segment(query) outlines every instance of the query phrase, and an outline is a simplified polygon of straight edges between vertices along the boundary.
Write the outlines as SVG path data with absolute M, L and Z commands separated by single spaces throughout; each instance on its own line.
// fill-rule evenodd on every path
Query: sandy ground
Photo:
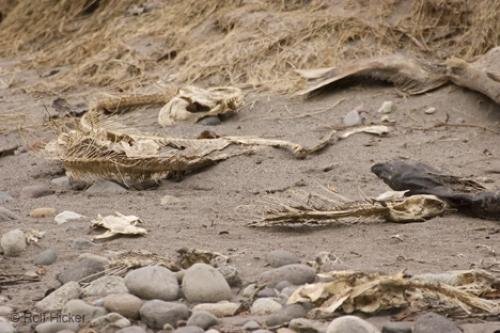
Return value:
M 334 187 L 339 194 L 354 199 L 376 196 L 390 188 L 369 171 L 372 164 L 397 158 L 409 158 L 421 161 L 457 175 L 470 176 L 493 189 L 500 183 L 500 107 L 478 94 L 452 86 L 418 97 L 402 97 L 394 88 L 380 85 L 361 85 L 328 92 L 309 100 L 291 97 L 248 94 L 244 108 L 239 113 L 218 126 L 182 125 L 163 130 L 165 134 L 194 137 L 206 128 L 223 135 L 251 135 L 289 140 L 311 146 L 335 126 L 340 125 L 342 116 L 362 104 L 370 120 L 380 123 L 380 115 L 376 112 L 383 101 L 392 100 L 397 108 L 389 117 L 394 123 L 388 136 L 382 137 L 360 134 L 338 142 L 321 153 L 303 160 L 295 160 L 284 152 L 271 148 L 259 151 L 251 156 L 236 157 L 186 177 L 181 181 L 163 180 L 157 189 L 144 191 L 129 191 L 123 194 L 90 194 L 85 192 L 56 190 L 56 194 L 35 199 L 23 199 L 18 196 L 23 187 L 36 184 L 47 184 L 64 171 L 58 163 L 45 160 L 36 151 L 37 143 L 44 138 L 55 137 L 53 133 L 41 126 L 47 114 L 43 105 L 50 105 L 54 97 L 39 97 L 28 94 L 17 87 L 0 89 L 0 116 L 25 115 L 24 126 L 32 126 L 20 132 L 3 130 L 0 135 L 0 147 L 13 142 L 25 146 L 27 152 L 0 158 L 0 189 L 12 195 L 14 200 L 3 205 L 19 215 L 20 220 L 0 223 L 0 234 L 14 228 L 35 229 L 47 232 L 38 244 L 29 246 L 23 255 L 16 258 L 0 257 L 1 272 L 23 272 L 37 270 L 31 261 L 42 249 L 54 248 L 60 257 L 55 264 L 47 267 L 41 282 L 8 287 L 0 291 L 18 309 L 29 309 L 55 282 L 54 276 L 82 253 L 69 247 L 71 240 L 78 238 L 90 239 L 96 232 L 90 229 L 90 219 L 117 211 L 140 216 L 149 232 L 145 237 L 116 239 L 98 242 L 88 251 L 102 255 L 109 251 L 142 249 L 172 257 L 176 249 L 184 247 L 218 251 L 230 255 L 245 281 L 252 281 L 258 273 L 266 270 L 264 256 L 272 249 L 285 249 L 295 253 L 305 261 L 310 260 L 320 251 L 330 251 L 340 259 L 344 268 L 395 272 L 405 269 L 412 273 L 488 267 L 498 262 L 494 255 L 500 251 L 500 226 L 497 222 L 477 219 L 451 214 L 421 223 L 398 224 L 384 223 L 365 223 L 337 226 L 315 230 L 268 230 L 247 228 L 246 222 L 257 217 L 266 201 L 289 197 L 295 191 L 324 192 L 323 186 Z M 70 210 L 87 216 L 82 220 L 58 226 L 52 218 L 36 219 L 29 217 L 30 210 L 39 207 L 55 207 L 57 211 Z M 180 202 L 162 207 L 160 202 L 164 195 L 176 196 Z M 154 123 L 158 109 L 150 109 L 146 121 Z M 447 118 L 455 126 L 431 128 Z M 423 113 L 429 107 L 436 107 L 436 112 L 430 115 Z M 306 113 L 328 110 L 311 116 L 301 116 Z M 334 108 L 328 109 L 341 99 L 345 100 Z M 78 96 L 90 96 L 89 92 L 82 91 Z M 11 126 L 3 120 L 2 128 Z M 494 129 L 495 133 L 479 127 Z

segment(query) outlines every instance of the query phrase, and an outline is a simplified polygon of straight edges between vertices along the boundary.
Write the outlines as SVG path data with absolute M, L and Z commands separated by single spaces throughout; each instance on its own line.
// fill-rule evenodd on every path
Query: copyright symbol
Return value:
M 21 317 L 19 313 L 13 313 L 11 316 L 11 321 L 15 322 L 16 323 L 20 320 L 20 316 Z

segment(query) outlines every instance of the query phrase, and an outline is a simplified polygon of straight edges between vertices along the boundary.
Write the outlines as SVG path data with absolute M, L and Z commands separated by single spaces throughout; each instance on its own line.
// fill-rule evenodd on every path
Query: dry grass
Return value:
M 63 67 L 60 72 L 35 89 L 43 91 L 59 91 L 80 85 L 105 86 L 113 90 L 130 91 L 155 82 L 196 83 L 215 85 L 234 85 L 283 91 L 296 90 L 301 81 L 292 69 L 331 66 L 346 58 L 384 54 L 400 50 L 440 59 L 456 56 L 469 60 L 500 43 L 500 2 L 496 0 L 344 0 L 342 6 L 331 7 L 328 0 L 225 0 L 172 0 L 168 1 L 154 0 L 18 0 L 17 6 L 10 10 L 0 26 L 0 56 L 24 55 L 24 65 L 39 68 Z M 130 15 L 131 8 L 143 5 L 151 9 L 139 15 Z

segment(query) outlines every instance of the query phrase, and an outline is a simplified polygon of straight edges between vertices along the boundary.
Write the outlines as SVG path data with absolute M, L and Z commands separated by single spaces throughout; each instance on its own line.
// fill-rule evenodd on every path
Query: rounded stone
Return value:
M 125 284 L 124 278 L 118 276 L 106 275 L 95 280 L 90 283 L 87 287 L 83 288 L 82 293 L 83 297 L 103 297 L 112 294 L 127 294 L 128 290 Z
M 125 317 L 132 319 L 136 319 L 139 317 L 139 313 L 140 309 L 144 302 L 139 298 L 135 296 L 130 294 L 125 293 L 123 294 L 114 294 L 106 296 L 103 300 L 104 307 L 109 311 L 118 313 Z
M 0 321 L 0 333 L 15 333 L 15 329 L 13 325 L 9 322 L 7 321 Z
M 260 329 L 260 325 L 257 321 L 253 320 L 250 320 L 246 322 L 245 323 L 242 327 L 245 331 L 254 331 Z
M 26 241 L 26 237 L 23 231 L 19 229 L 15 229 L 6 233 L 2 236 L 0 240 L 0 244 L 6 256 L 18 256 L 26 249 L 27 245 Z
M 326 333 L 380 333 L 378 329 L 370 323 L 366 321 L 355 316 L 343 316 L 333 320 L 328 326 Z
M 30 213 L 30 217 L 35 218 L 46 218 L 55 216 L 56 212 L 57 212 L 55 208 L 49 207 L 39 207 L 41 208 L 36 208 L 31 211 Z
M 460 333 L 461 331 L 455 323 L 448 319 L 440 315 L 433 313 L 426 313 L 416 318 L 413 333 L 426 333 L 430 332 L 435 333 Z
M 173 333 L 202 333 L 206 332 L 201 328 L 196 326 L 184 326 L 186 327 L 181 327 L 173 331 Z
M 63 308 L 62 313 L 66 314 L 70 314 L 74 316 L 80 316 L 85 323 L 95 318 L 103 316 L 107 313 L 106 309 L 101 307 L 93 306 L 88 304 L 82 300 L 78 299 L 74 299 L 67 302 Z
M 44 322 L 36 326 L 35 331 L 38 333 L 56 333 L 60 331 L 65 330 L 77 331 L 79 326 L 78 323 L 74 323 L 58 321 L 47 321 L 49 322 Z
M 34 264 L 37 265 L 43 266 L 44 265 L 50 265 L 54 263 L 57 259 L 57 255 L 54 249 L 46 249 L 37 255 L 33 261 Z
M 217 302 L 224 300 L 230 300 L 232 297 L 232 293 L 229 285 L 222 274 L 213 267 L 206 264 L 198 263 L 186 270 L 182 284 L 182 290 L 187 300 L 192 303 Z
M 116 333 L 146 333 L 146 330 L 143 328 L 139 326 L 128 326 L 130 327 L 123 328 L 115 332 Z
M 167 301 L 176 300 L 179 296 L 179 285 L 175 274 L 166 268 L 159 266 L 149 266 L 134 270 L 128 273 L 125 278 L 125 284 L 129 291 L 140 298 L 148 300 L 157 299 Z
M 218 319 L 214 315 L 209 312 L 205 311 L 195 311 L 188 320 L 187 322 L 187 326 L 194 326 L 199 327 L 205 330 L 209 329 L 209 328 L 218 324 Z
M 300 259 L 290 252 L 283 250 L 276 250 L 269 252 L 266 256 L 266 261 L 271 267 L 276 268 L 287 265 L 296 264 L 300 263 Z
M 173 302 L 167 302 L 159 300 L 152 300 L 144 303 L 140 309 L 140 316 L 143 322 L 147 324 L 148 327 L 155 329 L 162 329 L 165 324 L 169 324 L 175 327 L 178 321 L 185 320 L 189 317 L 190 312 L 185 304 Z
M 278 312 L 282 309 L 282 305 L 276 301 L 272 298 L 258 298 L 252 305 L 250 310 L 251 314 L 256 315 L 267 315 Z
M 294 285 L 300 285 L 313 282 L 316 276 L 316 271 L 312 268 L 306 265 L 300 264 L 292 264 L 277 268 L 264 272 L 259 276 L 258 281 L 261 284 L 269 286 L 274 286 L 279 283 L 283 281 L 287 281 Z

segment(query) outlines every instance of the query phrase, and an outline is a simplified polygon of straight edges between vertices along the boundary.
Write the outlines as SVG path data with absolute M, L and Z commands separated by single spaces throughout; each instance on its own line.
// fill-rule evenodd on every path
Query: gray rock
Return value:
M 54 191 L 50 189 L 47 185 L 30 185 L 32 186 L 27 186 L 21 189 L 20 196 L 24 199 L 34 198 L 38 198 L 50 195 L 54 193 Z
M 231 265 L 223 265 L 217 268 L 217 269 L 223 276 L 231 287 L 235 287 L 240 286 L 242 282 L 240 276 L 239 278 L 239 273 L 236 267 Z
M 131 326 L 131 322 L 126 318 L 117 313 L 108 313 L 108 314 L 96 318 L 91 321 L 89 326 L 93 328 L 98 332 L 112 332 L 119 329 Z
M 139 312 L 144 302 L 139 298 L 133 295 L 126 293 L 122 293 L 120 294 L 113 294 L 106 296 L 103 300 L 103 304 L 105 308 L 111 312 L 115 312 L 120 314 L 125 317 L 132 319 L 137 319 L 139 316 Z
M 427 313 L 422 315 L 421 315 L 416 318 L 413 332 L 416 333 L 461 333 L 461 331 L 455 323 L 448 319 L 440 315 L 433 313 Z
M 95 318 L 103 316 L 107 313 L 106 309 L 99 307 L 90 305 L 83 301 L 79 299 L 74 299 L 67 302 L 63 308 L 62 313 L 71 315 L 76 316 L 80 316 L 84 322 L 88 322 Z
M 17 220 L 18 218 L 18 216 L 14 213 L 8 209 L 3 207 L 0 207 L 0 222 L 3 222 Z
M 274 286 L 280 282 L 287 281 L 294 285 L 300 285 L 313 282 L 315 279 L 316 273 L 314 269 L 308 266 L 301 264 L 292 264 L 277 268 L 264 272 L 259 276 L 258 281 L 261 285 L 262 284 L 269 286 Z
M 300 304 L 292 304 L 286 306 L 282 308 L 279 312 L 272 314 L 266 318 L 265 322 L 268 327 L 274 327 L 290 322 L 292 319 L 305 317 L 308 311 Z
M 150 328 L 157 329 L 161 329 L 167 323 L 175 327 L 178 321 L 182 320 L 186 320 L 189 316 L 189 310 L 186 305 L 181 303 L 171 302 L 167 302 L 159 300 L 152 300 L 144 303 L 140 309 L 140 316 L 143 322 L 145 322 Z
M 286 281 L 282 281 L 280 282 L 275 285 L 275 289 L 279 291 L 281 291 L 286 288 L 289 287 L 293 286 L 290 282 Z
M 114 182 L 105 180 L 101 180 L 96 182 L 85 191 L 88 193 L 96 194 L 103 193 L 123 193 L 127 192 L 127 190 L 118 184 Z
M 0 317 L 9 317 L 14 311 L 15 310 L 11 307 L 6 305 L 0 305 Z
M 246 322 L 245 323 L 242 327 L 245 331 L 254 331 L 260 329 L 260 325 L 257 321 L 253 320 L 250 320 Z
M 11 195 L 9 195 L 9 193 L 2 191 L 0 191 L 0 204 L 4 204 L 13 201 L 13 199 Z
M 253 283 L 247 286 L 241 291 L 241 295 L 246 298 L 254 298 L 256 293 L 258 293 L 260 287 Z
M 175 333 L 202 333 L 206 332 L 201 328 L 196 326 L 186 326 L 177 329 L 172 332 Z
M 5 321 L 0 321 L 0 333 L 15 333 L 15 329 L 13 325 L 9 322 Z
M 18 256 L 26 249 L 27 245 L 26 241 L 26 237 L 23 231 L 19 229 L 15 229 L 6 233 L 2 236 L 0 240 L 0 244 L 6 256 Z
M 198 263 L 186 270 L 182 284 L 182 291 L 187 300 L 192 303 L 215 302 L 226 300 L 230 300 L 232 296 L 231 290 L 229 285 L 220 272 L 211 266 L 206 264 Z
M 499 333 L 500 331 L 500 321 L 496 321 L 494 322 L 485 322 L 478 324 L 462 324 L 461 327 L 463 333 Z
M 68 329 L 63 329 L 63 330 L 56 332 L 59 333 L 75 333 L 75 331 Z
M 166 301 L 176 300 L 179 296 L 179 285 L 175 274 L 166 268 L 159 266 L 149 266 L 134 270 L 128 273 L 125 278 L 125 282 L 126 286 L 130 292 L 142 299 L 150 300 L 151 299 L 158 299 Z
M 288 265 L 300 263 L 300 259 L 296 256 L 290 252 L 283 250 L 276 250 L 269 252 L 266 256 L 266 261 L 271 267 L 276 268 Z
M 327 324 L 324 323 L 319 321 L 307 319 L 305 318 L 295 318 L 297 319 L 292 319 L 289 324 L 289 328 L 297 332 L 312 333 L 322 333 L 326 332 L 327 328 Z
M 266 287 L 259 291 L 256 296 L 259 298 L 274 297 L 275 297 L 278 295 L 275 289 L 273 288 Z
M 241 306 L 241 304 L 237 303 L 230 302 L 224 301 L 216 303 L 205 303 L 199 304 L 193 307 L 193 311 L 206 311 L 214 315 L 219 318 L 222 317 L 227 317 L 234 316 Z
M 124 278 L 117 276 L 107 275 L 97 279 L 93 281 L 86 287 L 82 289 L 82 295 L 85 297 L 103 297 L 112 294 L 124 294 L 128 293 Z M 111 311 L 114 312 L 120 312 L 116 311 Z
M 72 264 L 57 275 L 57 279 L 62 283 L 66 283 L 70 281 L 79 281 L 90 276 L 105 270 L 107 262 L 101 259 L 104 257 L 95 256 L 91 257 L 80 258 L 77 262 Z
M 58 320 L 60 321 L 50 321 L 41 323 L 36 326 L 35 331 L 38 333 L 56 333 L 60 331 L 65 330 L 77 331 L 79 326 L 79 324 L 78 323 L 70 322 L 65 322 Z
M 264 329 L 259 329 L 255 331 L 252 332 L 257 333 L 272 333 L 274 332 Z
M 50 248 L 43 251 L 37 255 L 33 261 L 34 265 L 50 265 L 54 263 L 57 259 L 57 256 L 56 251 Z
M 326 333 L 379 333 L 378 329 L 370 323 L 366 321 L 355 316 L 343 316 L 333 320 L 328 326 Z
M 252 305 L 250 309 L 251 314 L 256 315 L 267 315 L 278 312 L 282 309 L 282 305 L 276 301 L 272 298 L 258 298 Z
M 146 330 L 143 328 L 139 326 L 128 326 L 130 327 L 123 328 L 115 332 L 116 333 L 146 333 Z
M 79 284 L 73 281 L 65 284 L 50 294 L 40 301 L 35 304 L 35 306 L 39 311 L 44 312 L 53 312 L 57 311 L 62 310 L 63 306 L 70 300 L 79 298 L 81 291 Z
M 81 238 L 77 238 L 70 241 L 70 247 L 76 250 L 80 250 L 79 251 L 88 249 L 94 246 L 95 245 L 92 241 L 85 239 Z
M 299 286 L 292 285 L 290 286 L 285 288 L 281 290 L 280 294 L 280 298 L 281 297 L 285 299 L 288 299 L 298 287 Z
M 189 318 L 187 322 L 187 326 L 194 326 L 202 328 L 204 330 L 206 330 L 213 326 L 217 325 L 219 321 L 218 320 L 214 315 L 209 312 L 205 311 L 197 311 L 192 313 L 191 317 Z
M 346 126 L 354 126 L 361 125 L 362 123 L 362 119 L 357 109 L 356 109 L 349 111 L 342 119 L 343 125 Z
M 385 324 L 384 324 L 382 328 L 382 333 L 412 333 L 412 330 L 413 324 L 408 322 L 389 322 Z
M 50 181 L 51 185 L 61 188 L 70 190 L 71 188 L 69 177 L 65 176 L 61 176 L 63 177 L 58 177 L 53 179 Z
M 216 126 L 221 124 L 221 120 L 216 116 L 208 116 L 210 117 L 206 117 L 198 121 L 198 125 L 199 124 L 206 126 Z

